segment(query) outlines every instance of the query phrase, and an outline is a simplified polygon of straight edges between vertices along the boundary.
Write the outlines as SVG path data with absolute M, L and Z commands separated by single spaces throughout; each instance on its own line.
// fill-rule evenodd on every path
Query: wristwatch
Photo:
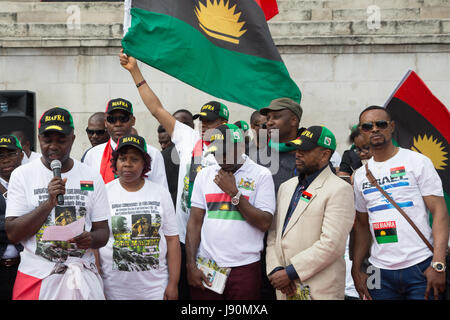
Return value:
M 240 197 L 242 194 L 241 190 L 240 192 L 239 190 L 238 193 L 231 199 L 231 203 L 236 206 L 238 205 L 240 201 Z
M 444 272 L 446 270 L 446 266 L 445 263 L 439 262 L 431 262 L 431 266 L 435 271 L 440 272 Z

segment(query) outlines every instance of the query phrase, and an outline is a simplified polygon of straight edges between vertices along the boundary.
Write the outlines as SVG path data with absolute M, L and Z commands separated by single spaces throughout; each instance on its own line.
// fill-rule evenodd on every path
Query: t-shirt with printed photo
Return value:
M 69 257 L 79 257 L 93 263 L 94 257 L 91 251 L 78 249 L 76 245 L 63 241 L 43 241 L 42 236 L 45 229 L 50 226 L 64 226 L 74 222 L 81 218 L 85 218 L 85 230 L 90 231 L 93 222 L 104 221 L 109 219 L 108 201 L 104 184 L 100 174 L 77 160 L 73 160 L 74 164 L 71 170 L 61 174 L 61 178 L 67 178 L 64 205 L 55 207 L 48 216 L 46 221 L 35 235 L 21 242 L 25 249 L 21 254 L 21 262 L 18 268 L 20 272 L 42 279 L 49 275 L 57 262 L 63 262 Z M 48 185 L 53 177 L 53 172 L 44 166 L 40 158 L 17 168 L 11 175 L 8 193 L 8 203 L 6 217 L 19 217 L 31 212 L 48 199 Z
M 142 188 L 135 192 L 128 192 L 121 185 L 119 179 L 115 179 L 106 185 L 111 213 L 111 221 L 110 225 L 111 235 L 107 245 L 99 250 L 106 298 L 111 300 L 120 299 L 163 299 L 164 292 L 168 283 L 167 244 L 165 237 L 178 235 L 174 207 L 168 190 L 160 185 L 147 180 Z
M 406 268 L 423 261 L 433 254 L 415 231 L 397 209 L 379 192 L 375 186 L 371 185 L 366 176 L 366 170 L 364 166 L 355 171 L 354 181 L 355 207 L 358 212 L 368 212 L 370 228 L 374 241 L 372 242 L 371 253 L 369 260 L 375 267 L 394 270 Z M 368 166 L 378 183 L 414 222 L 430 243 L 433 243 L 432 234 L 426 207 L 423 196 L 443 196 L 443 189 L 441 180 L 430 159 L 419 153 L 406 149 L 400 148 L 396 155 L 384 162 L 376 162 L 372 157 L 368 162 Z

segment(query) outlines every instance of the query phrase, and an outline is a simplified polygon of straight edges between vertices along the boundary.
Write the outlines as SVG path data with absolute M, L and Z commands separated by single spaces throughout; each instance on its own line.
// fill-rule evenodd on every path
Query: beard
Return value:
M 320 169 L 320 165 L 318 163 L 307 166 L 302 162 L 299 164 L 297 164 L 296 168 L 299 173 L 299 175 L 310 175 L 314 173 Z
M 370 137 L 369 142 L 371 147 L 378 148 L 376 147 L 381 147 L 387 144 L 387 138 L 382 135 L 377 135 L 373 137 Z M 373 138 L 377 141 L 372 141 L 372 139 Z

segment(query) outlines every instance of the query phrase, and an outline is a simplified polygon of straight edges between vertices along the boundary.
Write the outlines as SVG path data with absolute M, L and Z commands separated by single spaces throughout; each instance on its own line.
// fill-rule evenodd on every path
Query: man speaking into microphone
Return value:
M 6 214 L 6 232 L 11 242 L 20 243 L 24 246 L 13 292 L 13 299 L 66 299 L 104 299 L 101 280 L 96 268 L 92 250 L 106 245 L 109 235 L 108 221 L 110 214 L 104 183 L 99 173 L 78 161 L 70 158 L 70 152 L 75 139 L 72 115 L 65 109 L 56 107 L 45 112 L 39 120 L 39 140 L 42 157 L 17 168 L 11 175 L 8 193 L 8 204 Z M 74 237 L 65 230 L 84 222 L 84 230 Z M 50 226 L 50 230 L 59 230 L 58 234 L 46 232 Z M 81 270 L 81 274 L 76 270 Z

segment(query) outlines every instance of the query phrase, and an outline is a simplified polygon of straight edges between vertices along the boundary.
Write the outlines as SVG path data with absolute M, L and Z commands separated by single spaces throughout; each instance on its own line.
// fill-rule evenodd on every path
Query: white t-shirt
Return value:
M 185 243 L 187 223 L 189 218 L 190 209 L 188 208 L 187 199 L 189 191 L 189 176 L 192 158 L 192 153 L 196 143 L 201 139 L 199 132 L 184 124 L 178 121 L 176 121 L 171 139 L 179 155 L 180 163 L 179 170 L 176 205 L 176 213 L 180 239 L 181 243 Z M 203 156 L 201 161 L 202 168 L 217 164 L 215 158 L 211 153 L 205 157 Z M 203 155 L 208 151 L 206 145 L 203 145 Z
M 339 168 L 340 164 L 342 159 L 340 155 L 337 151 L 334 151 L 332 157 L 331 156 L 330 161 L 332 165 L 332 166 L 336 168 L 336 167 Z
M 360 212 L 368 212 L 370 228 L 374 241 L 372 242 L 370 261 L 375 267 L 394 270 L 406 268 L 421 262 L 433 254 L 415 231 L 397 209 L 373 186 L 368 181 L 364 165 L 356 171 L 354 178 L 355 204 L 356 210 Z M 431 195 L 438 196 L 443 196 L 443 189 L 441 180 L 430 159 L 420 153 L 400 148 L 397 154 L 385 162 L 375 162 L 372 157 L 367 164 L 379 184 L 405 212 L 417 226 L 431 244 L 433 243 L 432 234 L 426 207 L 422 197 Z
M 8 244 L 4 253 L 3 252 L 3 256 L 0 256 L 1 259 L 6 259 L 15 258 L 19 256 L 19 253 L 15 246 L 12 244 Z M 9 183 L 7 181 L 0 177 L 0 183 L 4 188 L 8 189 L 8 187 Z M 7 203 L 7 198 L 4 198 L 6 203 Z
M 25 152 L 23 152 L 23 158 L 21 164 L 22 165 L 32 161 L 41 157 L 42 155 L 39 153 L 32 151 L 31 152 L 30 157 L 27 156 Z
M 168 187 L 165 169 L 164 160 L 159 150 L 152 146 L 147 144 L 147 152 L 151 158 L 151 171 L 147 173 L 147 179 L 163 186 L 168 189 Z M 84 163 L 93 168 L 98 172 L 100 172 L 101 163 L 104 151 L 107 143 L 103 143 L 92 148 L 87 151 L 85 155 L 83 163 Z M 111 139 L 111 144 L 112 150 L 116 148 L 117 144 Z
M 58 225 L 66 225 L 85 216 L 85 231 L 91 231 L 92 222 L 108 220 L 110 216 L 107 195 L 101 175 L 89 167 L 74 159 L 74 164 L 72 170 L 61 174 L 62 178 L 67 178 L 64 200 L 64 206 L 57 206 L 50 213 L 47 220 L 35 235 L 21 242 L 25 249 L 21 254 L 21 260 L 18 271 L 42 279 L 49 275 L 58 261 L 65 261 L 68 256 L 81 257 L 90 262 L 95 261 L 91 250 L 76 249 L 73 243 L 54 241 L 41 241 L 44 230 L 49 226 Z M 18 217 L 28 214 L 48 199 L 48 185 L 53 176 L 52 171 L 44 166 L 40 158 L 19 167 L 12 172 L 9 183 L 6 217 Z M 86 183 L 91 186 L 86 190 Z
M 112 231 L 108 244 L 99 250 L 103 274 L 105 297 L 110 300 L 122 299 L 153 299 L 162 300 L 169 278 L 168 267 L 166 258 L 167 254 L 167 245 L 165 236 L 176 236 L 178 232 L 173 204 L 168 190 L 159 185 L 147 180 L 142 188 L 135 192 L 128 192 L 122 186 L 117 178 L 106 185 L 111 213 L 110 227 Z
M 197 176 L 194 185 L 191 202 L 193 207 L 204 209 L 205 213 L 201 233 L 201 240 L 198 255 L 215 261 L 221 267 L 233 267 L 245 265 L 259 261 L 263 245 L 264 232 L 250 225 L 242 216 L 235 206 L 231 204 L 231 197 L 222 191 L 217 184 L 213 181 L 221 167 L 217 164 L 202 170 Z M 244 197 L 247 197 L 250 204 L 259 209 L 274 214 L 276 204 L 273 178 L 269 169 L 259 165 L 244 155 L 246 159 L 243 165 L 234 174 L 236 181 L 236 185 Z

